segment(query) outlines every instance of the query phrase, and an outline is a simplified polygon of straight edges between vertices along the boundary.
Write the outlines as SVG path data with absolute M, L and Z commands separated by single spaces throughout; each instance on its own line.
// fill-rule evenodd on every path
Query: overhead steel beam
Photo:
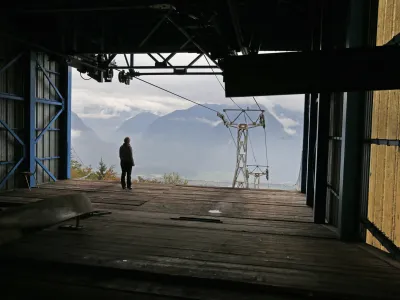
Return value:
M 152 29 L 149 33 L 142 41 L 139 45 L 139 48 L 143 46 L 151 37 L 165 21 L 166 21 L 173 10 L 174 9 L 170 9 L 159 21 Z
M 223 65 L 226 90 L 226 97 L 237 97 L 271 95 L 298 94 L 328 92 L 345 92 L 371 90 L 380 90 L 399 89 L 398 70 L 400 69 L 400 47 L 394 46 L 385 46 L 381 47 L 325 50 L 317 51 L 262 54 L 251 56 L 231 56 L 226 58 Z
M 164 66 L 160 65 L 156 66 L 133 66 L 134 69 L 172 69 L 176 68 L 197 69 L 219 69 L 219 67 L 217 66 L 209 66 L 207 65 L 195 66 L 188 64 L 189 65 L 185 65 L 173 66 L 175 65 Z M 128 65 L 126 66 L 110 66 L 109 69 L 116 69 L 120 70 L 125 69 L 131 69 L 132 67 Z M 159 61 L 152 55 L 152 54 L 148 54 L 154 61 L 158 63 L 163 63 Z M 194 59 L 191 63 L 193 64 L 204 54 L 200 54 L 199 56 Z

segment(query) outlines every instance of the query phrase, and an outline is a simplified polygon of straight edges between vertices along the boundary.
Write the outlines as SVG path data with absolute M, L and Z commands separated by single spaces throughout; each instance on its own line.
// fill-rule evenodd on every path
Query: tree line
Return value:
M 85 166 L 81 163 L 76 160 L 72 159 L 71 162 L 71 177 L 74 179 L 98 180 L 117 180 L 119 179 L 115 170 L 115 166 L 108 166 L 103 162 L 102 157 L 97 168 L 98 169 L 94 169 L 90 166 Z
M 73 158 L 71 160 L 71 178 L 74 179 L 97 180 L 103 180 L 114 181 L 120 180 L 116 173 L 114 164 L 108 167 L 101 157 L 97 169 L 94 169 L 90 166 L 86 166 Z M 161 179 L 151 178 L 153 179 L 147 179 L 139 175 L 138 178 L 133 180 L 133 183 L 143 183 L 164 184 L 168 184 L 187 185 L 188 181 L 180 176 L 178 173 L 174 172 L 172 173 L 164 174 Z

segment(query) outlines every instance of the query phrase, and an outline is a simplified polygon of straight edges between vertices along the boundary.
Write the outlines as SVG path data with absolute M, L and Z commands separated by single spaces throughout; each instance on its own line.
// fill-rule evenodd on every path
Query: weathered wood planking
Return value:
M 399 246 L 400 224 L 400 207 L 397 192 L 400 179 L 398 175 L 398 156 L 399 148 L 391 146 L 383 146 L 371 145 L 370 172 L 370 189 L 368 203 L 368 218 L 393 241 Z M 384 91 L 374 92 L 372 119 L 372 139 L 400 139 L 400 92 L 397 90 Z M 377 43 L 378 46 L 384 45 L 396 35 L 400 30 L 400 3 L 395 0 L 386 0 L 384 1 L 379 1 Z M 367 237 L 368 243 L 380 249 L 385 250 L 381 244 L 373 237 L 368 232 Z
M 90 197 L 96 209 L 106 209 L 112 211 L 111 215 L 90 218 L 83 221 L 84 230 L 69 232 L 50 228 L 0 248 L 0 257 L 6 261 L 26 263 L 34 260 L 42 262 L 74 263 L 91 267 L 99 267 L 180 276 L 187 278 L 229 280 L 245 284 L 255 284 L 263 287 L 317 294 L 366 298 L 371 297 L 392 299 L 397 297 L 397 288 L 400 283 L 399 270 L 354 244 L 346 244 L 338 241 L 333 231 L 311 222 L 312 210 L 304 206 L 305 198 L 297 193 L 289 192 L 240 190 L 173 186 L 163 188 L 158 185 L 136 185 L 133 192 L 121 191 L 118 183 L 76 182 L 71 183 L 67 181 L 45 186 L 32 191 L 20 190 L 0 194 L 0 201 L 12 202 L 14 198 L 20 202 L 44 199 L 50 195 L 70 193 L 72 184 L 76 193 L 84 192 Z M 181 216 L 189 217 L 198 216 L 218 219 L 223 223 L 213 223 L 172 220 Z M 209 209 L 219 210 L 220 214 L 210 214 Z M 158 188 L 151 192 L 153 186 Z M 145 199 L 141 205 L 136 204 Z

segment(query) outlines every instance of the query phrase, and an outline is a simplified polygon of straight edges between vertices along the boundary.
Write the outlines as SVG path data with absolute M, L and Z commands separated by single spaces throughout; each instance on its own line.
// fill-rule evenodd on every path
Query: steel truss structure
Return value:
M 260 177 L 265 176 L 266 176 L 266 179 L 269 180 L 269 168 L 268 166 L 254 165 L 247 165 L 247 174 L 254 177 L 254 181 L 253 184 L 254 189 L 259 189 L 260 183 Z M 251 170 L 251 171 L 248 170 L 252 169 Z
M 172 18 L 173 6 L 168 11 L 153 28 L 140 44 L 139 48 L 148 42 L 160 26 L 167 23 L 171 24 L 186 37 L 186 41 L 179 48 L 180 52 L 169 53 L 167 57 L 160 53 L 146 53 L 154 62 L 154 66 L 144 65 L 136 65 L 135 60 L 134 53 L 123 54 L 125 59 L 126 65 L 117 65 L 114 60 L 117 55 L 116 53 L 106 54 L 100 54 L 88 56 L 75 56 L 70 58 L 70 64 L 78 69 L 82 73 L 86 73 L 91 77 L 100 82 L 110 82 L 114 74 L 113 70 L 119 70 L 118 80 L 122 83 L 128 84 L 133 77 L 147 75 L 222 75 L 221 71 L 214 72 L 214 69 L 220 69 L 219 65 L 194 39 L 189 33 Z M 189 44 L 193 44 L 198 51 L 197 56 L 190 62 L 185 65 L 174 65 L 170 62 L 172 58 L 185 50 L 185 47 Z M 194 65 L 203 56 L 211 60 L 215 65 Z M 151 70 L 144 73 L 143 70 Z M 192 70 L 192 72 L 187 71 Z
M 59 177 L 65 179 L 70 178 L 70 154 L 69 148 L 71 144 L 70 102 L 71 78 L 71 71 L 69 67 L 66 74 L 51 71 L 44 68 L 39 62 L 35 52 L 21 52 L 17 56 L 10 60 L 0 67 L 0 74 L 4 72 L 18 60 L 23 60 L 27 70 L 22 79 L 25 82 L 24 95 L 17 95 L 6 93 L 0 93 L 0 97 L 4 99 L 24 102 L 24 121 L 23 138 L 20 137 L 16 128 L 11 128 L 5 121 L 0 119 L 0 124 L 15 140 L 22 148 L 23 156 L 19 157 L 16 161 L 1 161 L 0 165 L 13 165 L 10 171 L 6 174 L 4 178 L 0 178 L 0 190 L 19 167 L 24 169 L 22 171 L 30 173 L 28 183 L 30 187 L 36 186 L 36 181 L 34 177 L 36 173 L 36 165 L 39 165 L 43 170 L 53 181 L 57 180 L 56 176 L 45 166 L 43 162 L 56 159 L 62 159 L 61 174 Z M 42 139 L 47 131 L 61 130 L 63 148 L 60 156 L 36 157 L 36 145 Z M 58 111 L 51 118 L 44 128 L 35 128 L 35 121 L 36 103 L 42 103 L 59 107 Z M 43 74 L 45 79 L 54 90 L 59 99 L 46 99 L 37 97 L 37 78 L 39 72 Z M 57 76 L 61 76 L 67 83 L 64 89 L 64 96 L 53 80 L 50 77 L 50 73 Z M 67 114 L 63 119 L 62 129 L 58 129 L 52 128 L 53 124 L 63 114 Z
M 259 127 L 261 126 L 265 128 L 264 110 L 254 109 L 223 109 L 226 117 L 222 114 L 217 114 L 222 120 L 227 127 L 232 127 L 237 129 L 237 140 L 236 147 L 237 145 L 236 166 L 232 186 L 234 188 L 249 188 L 249 173 L 247 167 L 247 154 L 248 130 L 252 128 Z M 256 120 L 253 120 L 247 112 L 261 112 Z M 233 112 L 238 113 L 232 121 L 227 113 L 228 112 Z M 246 123 L 238 123 L 238 121 L 241 116 L 244 116 L 245 120 L 250 120 Z

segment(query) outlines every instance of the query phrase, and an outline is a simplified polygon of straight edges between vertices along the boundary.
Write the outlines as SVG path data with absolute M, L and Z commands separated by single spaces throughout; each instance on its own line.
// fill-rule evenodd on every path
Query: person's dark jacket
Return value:
M 133 166 L 135 165 L 134 162 L 132 150 L 132 147 L 128 144 L 124 143 L 120 148 L 119 151 L 119 155 L 121 162 L 121 164 L 130 164 Z

